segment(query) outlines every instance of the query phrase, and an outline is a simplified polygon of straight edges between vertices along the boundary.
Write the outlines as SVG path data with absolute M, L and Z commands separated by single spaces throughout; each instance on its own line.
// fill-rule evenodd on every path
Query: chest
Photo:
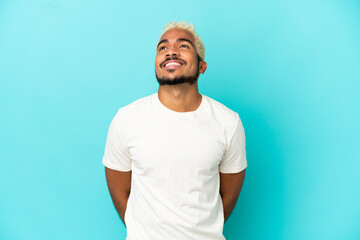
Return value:
M 149 119 L 146 121 L 141 121 L 134 125 L 129 129 L 128 144 L 127 148 L 132 162 L 132 168 L 139 176 L 144 175 L 157 175 L 164 172 L 187 172 L 191 171 L 194 175 L 207 175 L 212 176 L 218 173 L 218 167 L 226 149 L 226 142 L 223 130 L 212 121 L 197 121 L 182 119 L 174 121 L 161 119 Z

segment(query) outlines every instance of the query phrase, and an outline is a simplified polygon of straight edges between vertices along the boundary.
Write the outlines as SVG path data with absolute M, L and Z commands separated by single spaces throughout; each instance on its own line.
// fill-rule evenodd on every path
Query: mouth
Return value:
M 163 63 L 161 64 L 161 68 L 170 69 L 177 69 L 184 65 L 185 65 L 185 61 L 178 59 L 174 60 L 176 59 L 170 59 L 172 60 L 167 60 Z

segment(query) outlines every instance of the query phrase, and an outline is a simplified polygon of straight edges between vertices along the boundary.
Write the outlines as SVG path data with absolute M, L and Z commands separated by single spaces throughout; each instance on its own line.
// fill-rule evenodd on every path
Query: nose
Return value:
M 170 47 L 166 53 L 166 56 L 169 57 L 178 56 L 179 54 L 177 50 L 176 52 L 176 49 L 172 47 L 171 49 Z

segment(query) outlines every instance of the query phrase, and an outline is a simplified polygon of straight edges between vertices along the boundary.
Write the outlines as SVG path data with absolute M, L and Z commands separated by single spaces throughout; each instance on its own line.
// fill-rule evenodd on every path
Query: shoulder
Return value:
M 236 128 L 240 120 L 238 113 L 237 113 L 229 108 L 223 104 L 207 96 L 202 95 L 207 99 L 207 100 L 209 104 L 213 117 L 219 121 L 220 122 L 231 128 Z
M 127 121 L 132 121 L 142 116 L 140 116 L 140 115 L 145 113 L 147 109 L 150 109 L 151 102 L 154 94 L 144 97 L 141 98 L 125 106 L 120 108 L 117 112 L 113 120 L 113 123 L 117 123 L 121 122 L 123 123 Z
M 141 98 L 125 106 L 120 108 L 118 112 L 120 114 L 128 114 L 134 111 L 134 110 L 141 109 L 148 106 L 151 102 L 151 100 L 154 94 L 144 97 Z
M 225 105 L 211 98 L 207 97 L 208 102 L 210 106 L 212 117 L 225 135 L 227 147 L 230 147 L 231 142 L 235 140 L 240 142 L 239 144 L 244 141 L 245 137 L 245 133 L 243 125 L 238 113 L 225 106 Z

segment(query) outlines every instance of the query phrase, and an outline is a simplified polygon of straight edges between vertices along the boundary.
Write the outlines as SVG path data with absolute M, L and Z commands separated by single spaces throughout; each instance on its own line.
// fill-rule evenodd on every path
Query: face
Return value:
M 157 48 L 157 52 L 155 62 L 155 66 L 156 76 L 161 86 L 162 85 L 168 84 L 172 85 L 187 82 L 191 84 L 196 81 L 200 73 L 204 73 L 206 69 L 206 62 L 199 60 L 195 45 L 195 41 L 191 33 L 185 30 L 177 28 L 174 28 L 164 33 L 159 42 Z

